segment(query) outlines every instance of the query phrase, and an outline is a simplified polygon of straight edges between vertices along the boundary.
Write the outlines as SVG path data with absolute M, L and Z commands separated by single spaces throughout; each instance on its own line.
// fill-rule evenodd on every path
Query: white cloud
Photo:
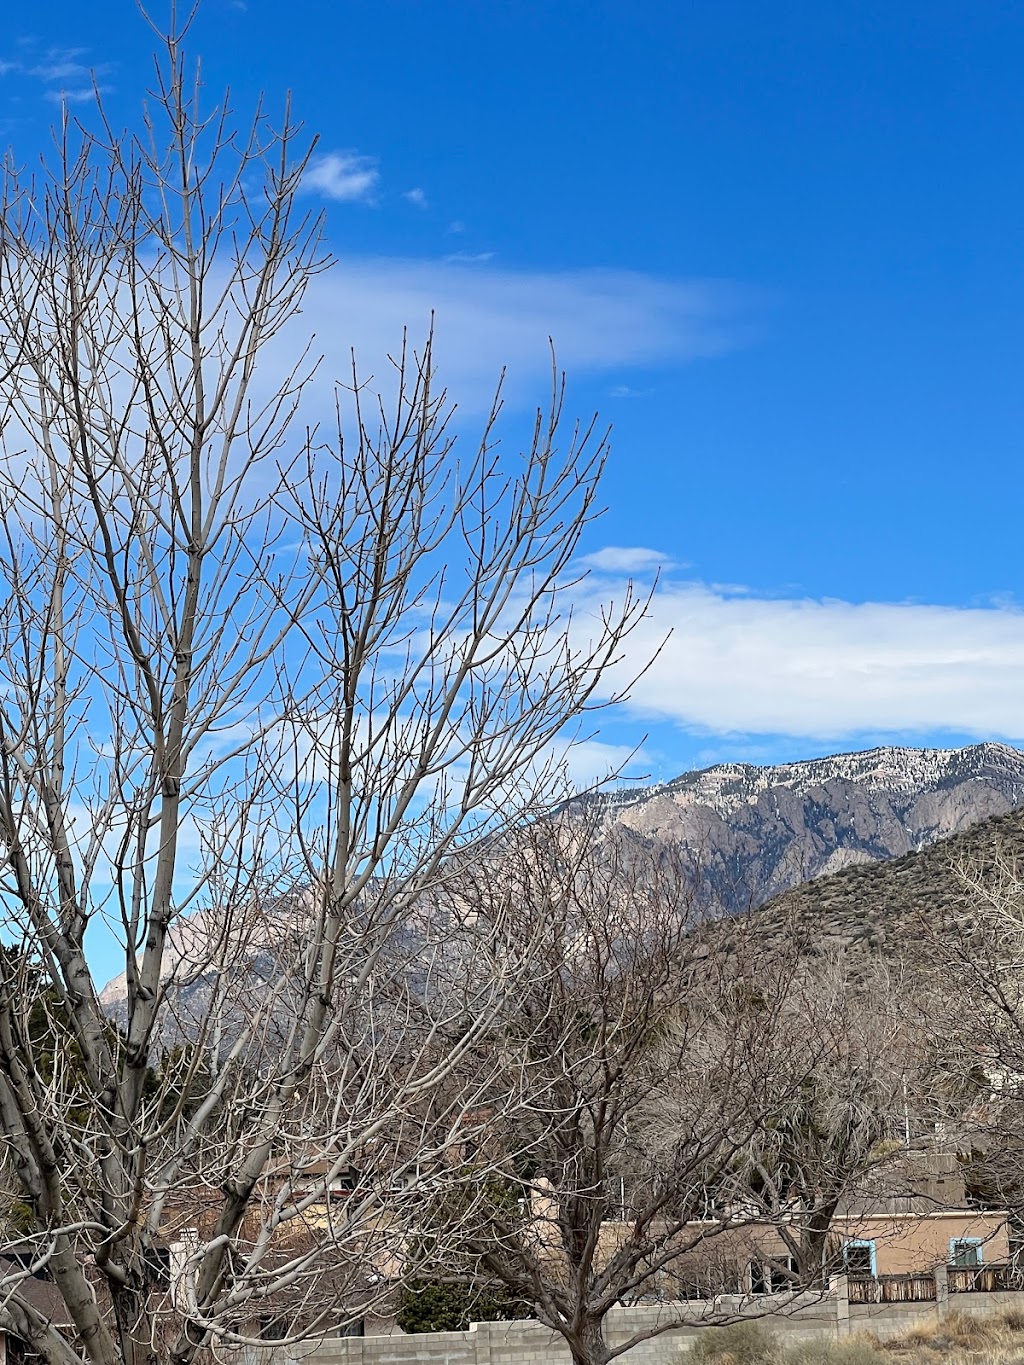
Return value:
M 576 743 L 567 750 L 564 757 L 566 774 L 574 790 L 582 790 L 614 780 L 643 781 L 650 772 L 650 764 L 642 751 L 626 745 L 614 744 L 591 738 Z
M 81 80 L 89 76 L 89 68 L 77 61 L 67 56 L 35 66 L 28 73 L 46 82 L 60 82 L 70 80 Z
M 95 98 L 96 90 L 91 86 L 80 86 L 73 88 L 48 89 L 45 93 L 45 97 L 55 103 L 62 104 L 73 104 L 89 102 Z
M 352 152 L 328 152 L 313 158 L 303 177 L 303 188 L 320 194 L 329 199 L 344 202 L 372 202 L 379 182 L 379 171 L 375 159 Z
M 425 191 L 419 187 L 415 187 L 403 193 L 403 197 L 411 204 L 416 207 L 426 209 L 429 205 Z
M 621 574 L 643 573 L 680 566 L 674 564 L 670 556 L 660 551 L 643 547 L 630 547 L 608 546 L 583 557 L 580 562 L 584 566 L 604 573 Z
M 1003 607 L 965 608 L 937 605 L 735 596 L 696 582 L 665 582 L 655 594 L 648 617 L 626 642 L 627 658 L 615 672 L 620 683 L 662 647 L 657 659 L 633 689 L 629 708 L 636 714 L 719 733 L 780 734 L 826 740 L 870 733 L 949 730 L 1009 738 L 1024 737 L 1024 612 Z M 583 616 L 609 595 L 615 583 L 596 578 L 580 606 Z
M 63 48 L 55 47 L 46 50 L 41 59 L 30 64 L 13 60 L 0 60 L 0 76 L 19 71 L 43 84 L 43 98 L 62 105 L 88 102 L 94 99 L 96 94 L 95 83 L 116 68 L 111 62 L 88 63 L 79 59 L 87 54 L 87 49 L 80 47 Z M 23 44 L 29 51 L 35 47 L 34 40 L 28 40 Z M 101 94 L 109 88 L 101 85 L 99 89 Z
M 335 270 L 315 281 L 304 302 L 301 326 L 311 326 L 329 359 L 321 377 L 344 377 L 347 349 L 354 346 L 362 374 L 373 373 L 386 384 L 387 356 L 395 354 L 406 326 L 412 343 L 420 346 L 435 316 L 435 354 L 440 380 L 463 406 L 476 409 L 488 403 L 503 366 L 509 368 L 508 397 L 543 401 L 551 364 L 549 337 L 554 340 L 558 362 L 571 376 L 652 364 L 681 364 L 699 357 L 718 355 L 746 342 L 750 335 L 749 312 L 754 297 L 729 284 L 699 281 L 673 281 L 627 270 L 516 270 L 481 261 L 470 271 L 457 262 L 387 258 L 344 259 Z
M 447 263 L 481 264 L 492 260 L 496 254 L 492 251 L 486 251 L 477 253 L 460 251 L 444 256 L 443 261 Z

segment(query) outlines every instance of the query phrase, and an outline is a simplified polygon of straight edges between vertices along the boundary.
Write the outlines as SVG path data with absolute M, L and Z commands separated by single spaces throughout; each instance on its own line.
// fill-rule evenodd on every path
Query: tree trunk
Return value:
M 155 1322 L 149 1307 L 149 1292 L 132 1285 L 125 1285 L 112 1289 L 111 1296 L 116 1326 L 116 1334 L 124 1365 L 160 1365 L 160 1356 L 155 1339 Z
M 574 1365 L 607 1365 L 610 1353 L 603 1332 L 603 1318 L 586 1318 L 580 1327 L 568 1340 Z
M 828 1241 L 837 1204 L 831 1201 L 826 1207 L 814 1209 L 801 1231 L 801 1250 L 799 1271 L 801 1279 L 811 1287 L 819 1288 L 827 1285 L 828 1279 L 827 1253 Z

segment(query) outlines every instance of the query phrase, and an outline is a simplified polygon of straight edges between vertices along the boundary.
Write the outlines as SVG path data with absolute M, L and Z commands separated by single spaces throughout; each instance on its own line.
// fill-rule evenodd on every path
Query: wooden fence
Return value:
M 936 1301 L 937 1295 L 936 1281 L 932 1274 L 910 1274 L 906 1275 L 884 1275 L 872 1278 L 858 1277 L 849 1279 L 849 1303 L 854 1304 L 870 1304 Z
M 874 1304 L 935 1301 L 938 1297 L 935 1275 L 919 1274 L 868 1276 L 851 1276 L 849 1280 L 849 1303 L 854 1304 Z M 974 1267 L 948 1266 L 945 1271 L 948 1293 L 990 1293 L 1024 1289 L 1024 1271 L 1014 1265 L 992 1264 Z
M 969 1292 L 974 1293 L 984 1293 L 1024 1289 L 1024 1276 L 1018 1267 L 1005 1264 L 993 1264 L 974 1267 L 949 1267 L 947 1272 L 949 1293 Z

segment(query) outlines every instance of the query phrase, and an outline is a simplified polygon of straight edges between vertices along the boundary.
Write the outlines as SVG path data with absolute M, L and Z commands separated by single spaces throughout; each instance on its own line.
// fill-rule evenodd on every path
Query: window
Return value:
M 770 1281 L 771 1291 L 775 1293 L 786 1292 L 794 1288 L 794 1284 L 799 1277 L 799 1270 L 796 1260 L 791 1256 L 785 1256 L 777 1260 L 770 1269 Z
M 164 1245 L 159 1247 L 149 1247 L 144 1250 L 143 1255 L 148 1282 L 153 1285 L 160 1288 L 166 1288 L 170 1287 L 171 1271 L 170 1249 Z
M 284 1316 L 263 1317 L 260 1322 L 260 1339 L 267 1341 L 278 1341 L 284 1339 L 288 1334 L 288 1321 Z
M 330 1185 L 329 1196 L 333 1199 L 345 1199 L 358 1190 L 362 1174 L 356 1167 L 350 1165 L 345 1171 L 339 1173 Z
M 750 1292 L 755 1295 L 786 1292 L 792 1288 L 797 1271 L 796 1261 L 791 1256 L 782 1256 L 769 1262 L 751 1261 L 749 1267 Z
M 977 1267 L 982 1264 L 982 1244 L 981 1239 L 975 1238 L 950 1239 L 950 1263 L 954 1266 L 960 1268 L 968 1268 Z
M 363 1337 L 365 1334 L 365 1321 L 361 1318 L 357 1318 L 340 1324 L 336 1329 L 335 1335 L 339 1338 L 344 1338 Z
M 7 1265 L 14 1266 L 24 1272 L 30 1272 L 34 1279 L 42 1281 L 49 1281 L 51 1277 L 48 1264 L 35 1264 L 38 1253 L 34 1250 L 4 1250 L 0 1255 L 0 1276 L 8 1273 Z
M 852 1240 L 844 1243 L 843 1248 L 843 1263 L 847 1274 L 854 1277 L 875 1277 L 876 1271 L 875 1242 L 868 1240 Z

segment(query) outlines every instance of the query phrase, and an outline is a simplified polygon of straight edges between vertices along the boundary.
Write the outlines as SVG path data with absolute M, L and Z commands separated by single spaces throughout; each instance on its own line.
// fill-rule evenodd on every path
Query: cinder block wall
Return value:
M 884 1338 L 899 1336 L 917 1324 L 935 1320 L 937 1306 L 926 1303 L 902 1303 L 897 1304 L 862 1305 L 852 1304 L 849 1308 L 850 1332 L 866 1331 Z M 965 1293 L 952 1295 L 948 1302 L 949 1309 L 968 1313 L 976 1317 L 1012 1309 L 1024 1312 L 1024 1292 L 1007 1291 L 990 1293 Z
M 474 1324 L 467 1332 L 461 1332 L 332 1339 L 290 1348 L 273 1347 L 243 1352 L 244 1365 L 571 1365 L 571 1357 L 562 1339 L 535 1321 Z M 848 1329 L 840 1329 L 837 1299 L 830 1295 L 804 1295 L 780 1308 L 773 1300 L 718 1300 L 721 1308 L 758 1317 L 787 1344 L 842 1335 L 862 1330 L 884 1337 L 897 1336 L 916 1324 L 934 1320 L 937 1306 L 931 1303 L 848 1305 Z M 687 1317 L 686 1324 L 640 1343 L 621 1357 L 632 1365 L 678 1365 L 679 1355 L 690 1347 L 700 1333 L 717 1330 L 703 1322 L 711 1305 L 692 1304 L 613 1309 L 607 1319 L 607 1336 L 614 1345 L 638 1331 L 648 1330 L 667 1318 Z M 1024 1292 L 1002 1292 L 986 1294 L 955 1294 L 949 1306 L 978 1316 L 1010 1308 L 1024 1310 Z

